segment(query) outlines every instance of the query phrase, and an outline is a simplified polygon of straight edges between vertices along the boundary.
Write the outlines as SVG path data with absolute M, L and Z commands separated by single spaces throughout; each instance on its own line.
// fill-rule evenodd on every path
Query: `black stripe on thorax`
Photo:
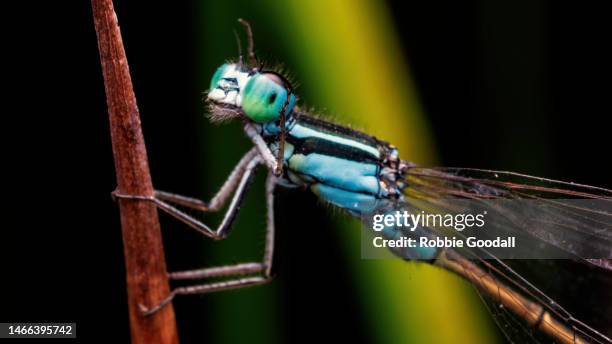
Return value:
M 382 145 L 386 145 L 387 143 L 379 140 L 375 137 L 356 130 L 310 116 L 302 112 L 294 112 L 296 123 L 306 127 L 310 128 L 333 135 L 356 141 L 373 147 L 377 149 Z
M 307 155 L 312 153 L 316 153 L 340 158 L 352 161 L 375 164 L 380 164 L 380 159 L 372 155 L 372 153 L 352 146 L 341 144 L 323 139 L 324 138 L 311 137 L 303 139 L 299 139 L 291 136 L 287 137 L 287 141 L 294 145 L 294 154 L 300 154 Z

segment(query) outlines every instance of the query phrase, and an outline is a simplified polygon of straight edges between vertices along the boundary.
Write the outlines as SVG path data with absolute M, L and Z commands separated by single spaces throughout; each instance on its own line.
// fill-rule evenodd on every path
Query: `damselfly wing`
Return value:
M 502 260 L 483 248 L 451 250 L 433 263 L 461 275 L 477 287 L 495 320 L 510 341 L 517 342 L 550 340 L 550 338 L 538 336 L 538 332 L 545 332 L 556 341 L 609 343 L 612 330 L 612 281 L 611 269 L 612 231 L 612 191 L 608 189 L 535 177 L 517 173 L 465 168 L 436 168 L 410 167 L 406 173 L 405 198 L 397 208 L 424 209 L 450 213 L 457 212 L 455 199 L 467 199 L 494 214 L 487 223 L 487 227 L 498 232 L 526 235 L 533 239 L 536 247 L 539 242 L 565 252 L 571 260 L 531 259 Z M 531 200 L 533 207 L 514 207 L 494 200 Z M 445 236 L 451 234 L 442 232 L 437 228 L 431 228 L 435 235 Z M 453 231 L 451 235 L 462 235 Z

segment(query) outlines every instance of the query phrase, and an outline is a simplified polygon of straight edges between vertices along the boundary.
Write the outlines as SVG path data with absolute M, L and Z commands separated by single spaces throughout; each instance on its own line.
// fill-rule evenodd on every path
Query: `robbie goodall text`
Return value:
M 402 237 L 395 239 L 387 239 L 379 236 L 375 236 L 372 242 L 373 246 L 377 248 L 447 248 L 480 247 L 478 248 L 487 247 L 514 248 L 516 245 L 516 238 L 512 236 L 503 238 L 498 236 L 494 239 L 479 239 L 476 237 L 471 236 L 466 238 L 448 237 L 442 237 L 430 238 L 423 236 L 418 238 Z
M 496 248 L 514 248 L 516 244 L 516 238 L 512 236 L 485 238 L 475 232 L 484 230 L 487 212 L 472 214 L 433 214 L 422 211 L 417 213 L 411 213 L 407 211 L 396 211 L 391 213 L 381 214 L 375 214 L 371 216 L 371 228 L 376 234 L 372 239 L 372 246 L 378 248 L 461 248 L 465 247 Z M 473 230 L 474 235 L 470 235 L 464 230 Z M 437 236 L 431 234 L 432 232 L 445 233 Z M 430 229 L 425 231 L 422 229 Z

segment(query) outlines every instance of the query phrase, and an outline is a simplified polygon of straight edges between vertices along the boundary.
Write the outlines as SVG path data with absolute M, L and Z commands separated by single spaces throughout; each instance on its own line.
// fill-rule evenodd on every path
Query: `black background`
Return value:
M 109 197 L 115 185 L 104 92 L 89 2 L 79 2 L 41 2 L 3 11 L 4 86 L 2 140 L 4 183 L 3 222 L 0 239 L 0 259 L 2 263 L 0 321 L 77 321 L 80 339 L 129 340 L 121 239 L 116 206 Z M 524 2 L 503 5 L 481 1 L 437 3 L 420 1 L 407 4 L 398 1 L 390 4 L 428 116 L 432 124 L 443 164 L 521 171 L 553 178 L 610 187 L 609 77 L 609 23 L 603 2 Z M 190 112 L 201 95 L 194 91 L 194 26 L 187 18 L 192 18 L 193 4 L 148 5 L 144 2 L 119 2 L 117 9 L 141 111 L 152 120 L 143 120 L 149 151 L 158 153 L 150 158 L 155 177 L 173 180 L 172 190 L 186 190 L 199 183 L 198 168 L 180 157 L 198 155 L 197 138 L 188 136 L 194 123 L 154 114 Z M 360 331 L 361 315 L 353 311 L 350 296 L 342 292 L 342 284 L 319 296 L 333 300 L 334 307 L 317 315 L 321 323 L 364 341 L 369 338 Z M 175 264 L 192 259 L 189 252 L 197 246 L 189 239 L 173 239 L 166 247 Z M 190 306 L 182 305 L 178 314 L 183 337 L 203 338 L 195 329 L 202 319 L 189 317 Z M 329 246 L 328 268 L 322 274 L 340 276 L 346 273 Z M 170 146 L 155 145 L 155 135 L 169 135 L 178 139 Z M 296 276 L 286 271 L 307 263 L 295 258 L 282 267 L 281 275 Z M 157 40 L 171 41 L 172 49 L 154 50 Z M 296 323 L 285 339 L 295 339 L 300 329 L 298 314 Z M 314 198 L 306 196 L 305 207 L 316 208 Z M 162 93 L 154 85 L 173 84 Z M 163 16 L 163 26 L 150 22 Z M 100 332 L 99 323 L 111 330 Z M 174 167 L 181 160 L 181 170 Z

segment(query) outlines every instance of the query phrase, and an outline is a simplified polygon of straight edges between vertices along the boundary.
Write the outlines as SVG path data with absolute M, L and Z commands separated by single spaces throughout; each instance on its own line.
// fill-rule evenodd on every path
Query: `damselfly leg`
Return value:
M 253 148 L 242 158 L 218 192 L 208 203 L 192 198 L 161 191 L 156 191 L 154 196 L 128 195 L 113 191 L 113 197 L 120 199 L 151 201 L 160 209 L 196 230 L 202 234 L 217 240 L 225 239 L 231 229 L 247 191 L 252 183 L 257 167 L 263 163 L 257 150 Z M 253 274 L 262 274 L 260 275 L 236 278 L 221 281 L 174 288 L 168 296 L 158 304 L 150 308 L 140 305 L 141 309 L 146 316 L 154 314 L 170 302 L 177 295 L 201 294 L 263 284 L 271 281 L 274 244 L 274 190 L 276 183 L 276 178 L 271 171 L 267 176 L 266 187 L 267 219 L 265 251 L 261 262 L 252 262 L 169 273 L 169 277 L 174 280 L 204 279 L 218 277 L 239 276 Z M 168 203 L 173 203 L 204 212 L 211 212 L 218 211 L 233 194 L 232 199 L 221 223 L 215 231 L 212 228 Z
M 217 194 L 210 202 L 216 207 L 209 207 L 206 203 L 190 198 L 165 192 L 156 192 L 155 196 L 128 195 L 122 194 L 118 191 L 113 192 L 113 197 L 121 199 L 142 200 L 152 202 L 162 210 L 172 216 L 176 218 L 202 234 L 217 240 L 224 239 L 230 230 L 245 195 L 252 182 L 257 167 L 261 164 L 261 160 L 257 154 L 251 151 L 246 154 Z M 219 225 L 216 230 L 211 229 L 209 226 L 164 201 L 172 202 L 201 211 L 209 212 L 217 210 L 230 195 L 234 191 L 232 200 L 228 209 L 222 221 Z M 240 166 L 243 162 L 245 166 Z
M 265 164 L 270 170 L 274 171 L 278 171 L 278 165 L 283 162 L 278 161 L 269 148 L 267 144 L 258 131 L 258 129 L 252 123 L 248 123 L 244 125 L 244 131 L 246 135 L 253 143 L 255 148 L 259 152 L 260 156 Z

